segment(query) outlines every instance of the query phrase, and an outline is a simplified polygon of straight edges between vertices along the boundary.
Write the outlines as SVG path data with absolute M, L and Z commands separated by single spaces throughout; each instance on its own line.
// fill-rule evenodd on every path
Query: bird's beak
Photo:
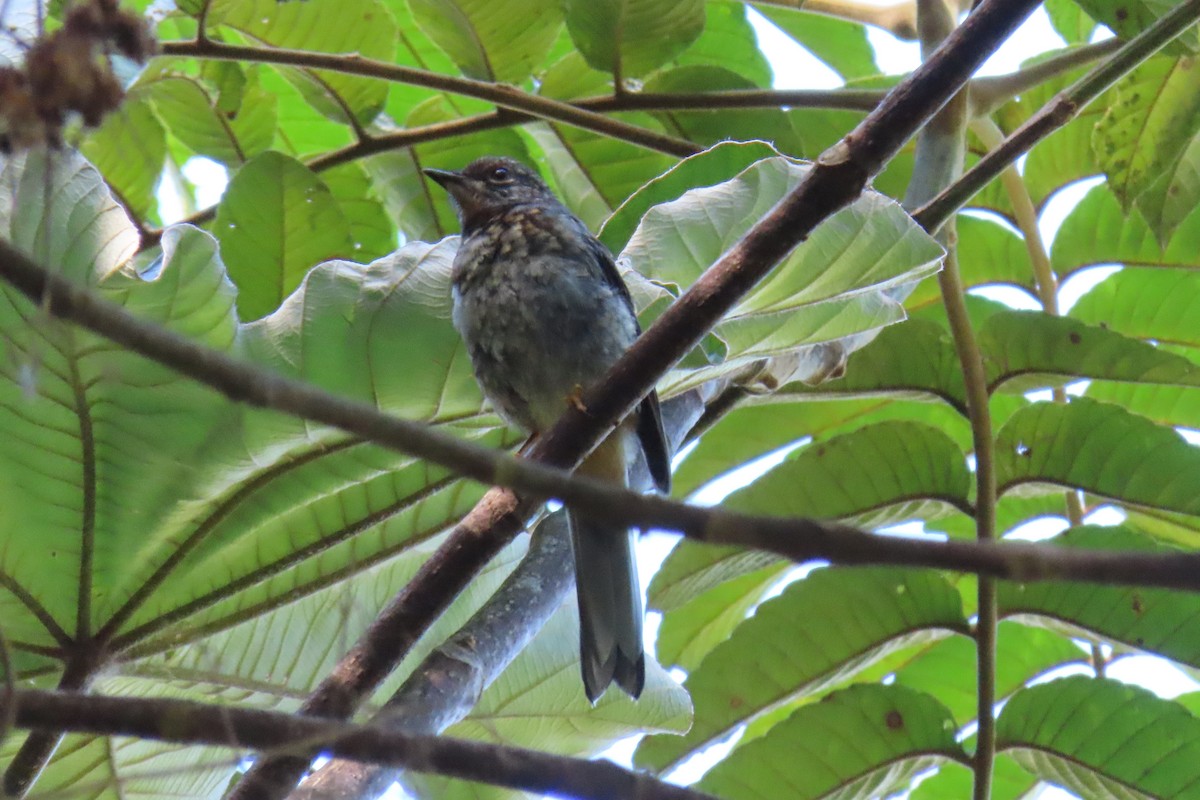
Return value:
M 424 174 L 443 187 L 449 195 L 461 221 L 465 224 L 480 213 L 486 201 L 486 193 L 482 191 L 482 182 L 468 177 L 459 172 L 428 168 L 423 170 Z
M 460 173 L 452 171 L 429 168 L 423 170 L 424 174 L 449 191 L 453 191 L 451 187 L 462 185 L 465 181 L 464 176 Z

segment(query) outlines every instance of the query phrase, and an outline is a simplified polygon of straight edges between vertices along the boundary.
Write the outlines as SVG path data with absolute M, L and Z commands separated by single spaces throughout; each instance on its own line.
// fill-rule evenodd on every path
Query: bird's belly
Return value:
M 454 322 L 467 345 L 477 378 L 489 399 L 505 417 L 531 431 L 543 431 L 559 418 L 573 394 L 599 379 L 636 337 L 635 321 L 620 299 L 604 281 L 563 268 L 532 269 L 528 266 L 518 274 L 495 273 L 464 292 L 455 292 Z

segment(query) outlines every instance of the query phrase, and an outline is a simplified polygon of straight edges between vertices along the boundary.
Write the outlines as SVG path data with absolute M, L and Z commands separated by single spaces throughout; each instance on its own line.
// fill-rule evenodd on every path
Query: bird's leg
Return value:
M 582 397 L 584 391 L 582 385 L 576 384 L 570 393 L 566 396 L 565 400 L 567 404 L 582 413 L 590 416 L 590 413 Z

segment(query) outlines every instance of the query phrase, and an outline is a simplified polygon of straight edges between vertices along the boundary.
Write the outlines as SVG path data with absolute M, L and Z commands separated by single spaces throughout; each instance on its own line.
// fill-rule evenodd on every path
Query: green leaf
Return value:
M 648 606 L 653 610 L 668 611 L 676 609 L 724 582 L 740 576 L 786 562 L 773 554 L 728 546 L 710 545 L 680 538 L 655 575 L 648 590 Z
M 1143 214 L 1153 229 L 1159 242 L 1165 244 L 1170 242 L 1179 228 L 1185 226 L 1192 227 L 1195 223 L 1189 223 L 1194 211 L 1200 203 L 1200 136 L 1195 136 L 1187 144 L 1180 156 L 1152 183 L 1136 198 L 1135 205 Z
M 1084 44 L 1090 42 L 1097 24 L 1074 0 L 1047 0 L 1044 5 L 1054 30 L 1069 44 Z
M 259 82 L 263 91 L 274 98 L 278 129 L 274 148 L 299 158 L 339 149 L 352 143 L 353 133 L 342 118 L 336 122 L 315 109 L 301 91 L 278 70 L 273 68 L 259 70 Z
M 1032 267 L 1024 240 L 1010 228 L 988 219 L 962 214 L 957 219 L 960 276 L 966 289 L 992 284 L 1006 284 L 1024 289 L 1031 297 L 1035 296 Z M 941 306 L 941 294 L 936 281 L 925 281 L 918 285 L 905 302 L 906 308 L 915 309 L 931 305 Z
M 894 419 L 910 420 L 938 427 L 965 450 L 971 447 L 970 425 L 946 404 L 876 398 L 867 400 L 843 400 L 836 402 L 786 402 L 788 395 L 777 396 L 778 402 L 742 405 L 723 417 L 714 428 L 706 432 L 673 475 L 672 487 L 675 497 L 685 497 L 705 483 L 730 472 L 738 465 L 781 447 L 798 443 L 808 435 L 823 439 L 867 425 Z
M 945 705 L 960 725 L 976 720 L 977 711 L 977 648 L 974 640 L 964 637 L 951 637 L 933 643 L 895 673 L 895 684 L 926 693 Z M 997 628 L 995 691 L 997 700 L 1002 700 L 1042 674 L 1065 664 L 1086 660 L 1084 652 L 1067 638 L 1057 633 L 1004 620 Z
M 1117 404 L 1136 414 L 1149 418 L 1160 424 L 1170 426 L 1181 426 L 1200 429 L 1200 390 L 1183 387 L 1128 384 L 1095 381 L 1085 389 L 1085 396 L 1103 402 Z
M 526 0 L 499 2 L 492 0 L 409 0 L 413 18 L 428 37 L 441 48 L 468 77 L 489 81 L 519 83 L 527 78 L 550 50 L 562 25 L 563 17 L 560 5 L 552 0 Z
M 101 437 L 85 435 L 91 420 L 85 381 L 144 363 L 121 357 L 94 337 L 51 319 L 6 283 L 0 287 L 0 335 L 5 355 L 0 372 L 0 436 L 12 445 L 0 449 L 0 496 L 5 522 L 0 528 L 0 570 L 32 597 L 63 630 L 74 629 L 77 616 L 81 526 L 96 523 L 95 508 L 87 515 L 83 501 L 96 460 L 110 457 L 115 461 L 97 501 L 118 513 L 145 498 L 136 481 L 159 468 L 180 445 L 178 439 L 148 448 L 144 460 L 120 460 L 105 436 L 109 420 L 145 426 L 127 411 L 142 404 L 166 411 L 171 403 L 182 417 L 196 408 L 203 394 L 169 371 L 151 367 L 140 372 L 144 381 L 162 380 L 153 394 L 135 384 L 126 395 L 114 397 L 106 419 L 98 420 Z M 44 155 L 12 156 L 0 161 L 0 236 L 41 262 L 54 265 L 58 274 L 92 289 L 118 272 L 137 249 L 138 236 L 104 186 L 101 176 L 71 150 L 57 151 L 48 168 Z M 10 591 L 0 592 L 0 612 L 7 639 L 50 648 L 58 646 L 45 625 Z M 156 319 L 178 328 L 189 328 L 191 320 L 183 309 L 162 309 Z M 46 198 L 60 199 L 54 214 L 46 214 Z M 30 548 L 29 532 L 36 532 L 37 549 Z M 206 287 L 196 287 L 197 297 L 204 297 Z M 121 499 L 121 487 L 132 491 Z M 151 295 L 158 284 L 147 284 Z
M 1086 398 L 1073 398 L 1069 404 L 1037 403 L 1017 412 L 1001 429 L 996 444 L 997 481 L 1002 493 L 1025 482 L 1045 482 L 1081 488 L 1093 493 L 1135 504 L 1200 516 L 1200 450 L 1191 446 L 1175 431 L 1129 413 L 1118 406 L 1100 403 Z
M 1089 326 L 1072 319 L 1053 316 L 1039 312 L 1004 311 L 988 318 L 979 334 L 979 345 L 983 353 L 990 387 L 995 387 L 1015 377 L 1032 374 L 1095 378 L 1106 380 L 1191 386 L 1200 386 L 1200 367 L 1187 359 L 1105 328 Z
M 955 726 L 949 712 L 930 696 L 898 686 L 860 685 L 832 694 L 823 702 L 802 707 L 766 735 L 735 750 L 703 777 L 696 787 L 719 796 L 749 800 L 755 798 L 857 798 L 889 796 L 905 788 L 916 775 L 946 760 L 965 761 L 967 757 L 955 739 Z
M 1175 6 L 1170 0 L 1078 0 L 1081 7 L 1092 17 L 1109 28 L 1120 38 L 1129 39 L 1144 30 L 1159 18 Z M 1196 50 L 1196 31 L 1193 27 L 1167 46 L 1167 51 L 1187 52 Z
M 596 69 L 615 74 L 624 79 L 639 77 L 677 56 L 702 34 L 705 24 L 705 8 L 703 0 L 564 0 L 567 27 L 577 47 L 589 64 Z
M 231 167 L 239 167 L 248 159 L 270 146 L 274 129 L 273 98 L 260 92 L 247 95 L 251 102 L 244 119 L 240 114 L 236 117 L 220 110 L 203 85 L 193 79 L 184 77 L 171 77 L 149 83 L 143 91 L 150 100 L 168 132 L 196 154 L 206 156 Z
M 1200 234 L 1200 217 L 1181 226 L 1175 239 L 1163 249 L 1156 243 L 1154 235 L 1136 208 L 1126 215 L 1106 186 L 1097 186 L 1091 190 L 1066 218 L 1055 238 L 1052 250 L 1052 264 L 1059 275 L 1069 275 L 1085 267 L 1117 263 L 1132 266 L 1200 266 L 1195 241 Z
M 718 184 L 733 178 L 750 165 L 762 159 L 780 155 L 772 146 L 764 142 L 721 142 L 702 152 L 684 159 L 659 176 L 644 184 L 625 201 L 605 223 L 598 237 L 612 252 L 619 253 L 624 249 L 646 212 L 653 206 L 679 198 L 690 189 Z
M 736 73 L 756 86 L 762 88 L 771 88 L 773 77 L 771 65 L 759 46 L 757 35 L 747 18 L 747 4 L 733 0 L 709 0 L 705 5 L 705 26 L 699 37 L 672 62 L 677 66 L 697 64 L 720 66 Z
M 207 17 L 209 25 L 226 25 L 270 46 L 330 53 L 355 53 L 366 58 L 390 61 L 394 55 L 397 32 L 395 22 L 380 0 L 310 0 L 281 3 L 274 0 L 211 0 Z M 321 70 L 309 72 L 289 69 L 285 71 L 317 109 L 335 121 L 345 123 L 346 108 L 362 123 L 370 122 L 382 110 L 388 91 L 388 84 L 381 80 Z
M 89 133 L 80 147 L 81 152 L 103 173 L 110 188 L 120 195 L 128 209 L 145 222 L 155 206 L 155 191 L 167 154 L 165 131 L 146 101 L 127 100 L 116 112 L 109 114 L 99 128 Z
M 302 163 L 276 152 L 267 152 L 253 159 L 233 177 L 218 208 L 215 228 L 231 278 L 238 286 L 238 312 L 243 319 L 257 319 L 273 311 L 297 287 L 310 268 L 327 259 L 352 254 L 350 226 L 338 203 L 326 185 Z
M 1200 63 L 1189 57 L 1175 59 L 1159 56 L 1146 61 L 1115 85 L 1116 100 L 1096 127 L 1093 143 L 1100 164 L 1109 178 L 1109 184 L 1126 209 L 1179 158 L 1191 137 L 1200 131 L 1200 94 L 1194 91 L 1200 72 Z
M 375 189 L 363 166 L 357 163 L 348 163 L 322 172 L 320 178 L 337 202 L 348 223 L 352 242 L 351 252 L 355 261 L 365 262 L 380 258 L 396 249 L 397 239 L 395 227 L 383 205 L 375 196 Z
M 1114 642 L 1161 655 L 1188 666 L 1200 667 L 1200 598 L 1188 593 L 1156 588 L 1112 586 L 1052 581 L 1025 584 L 1001 583 L 998 594 L 999 610 L 1003 616 L 1028 615 L 1044 617 Z M 1106 527 L 1083 526 L 1071 529 L 1052 540 L 1054 544 L 1070 547 L 1135 552 L 1178 552 L 1124 526 Z
M 728 350 L 713 357 L 721 363 L 684 374 L 675 373 L 659 388 L 678 391 L 731 370 L 748 359 L 796 352 L 800 346 L 843 338 L 897 321 L 903 312 L 888 290 L 923 278 L 937 269 L 943 251 L 895 202 L 870 192 L 825 221 L 730 312 L 714 331 Z M 646 213 L 621 255 L 655 283 L 672 287 L 686 287 L 743 235 L 752 220 L 758 219 L 803 178 L 809 168 L 777 156 L 754 163 L 731 181 L 707 188 L 690 190 L 677 200 L 658 205 Z
M 781 595 L 761 604 L 753 617 L 738 627 L 730 638 L 713 649 L 684 683 L 696 706 L 694 725 L 685 736 L 653 736 L 644 740 L 635 752 L 635 765 L 661 773 L 701 749 L 728 735 L 739 725 L 793 697 L 816 694 L 899 647 L 948 632 L 967 632 L 958 593 L 934 572 L 876 568 L 831 568 L 818 570 L 787 587 Z
M 1058 784 L 1089 798 L 1167 797 L 1182 800 L 1200 797 L 1200 721 L 1179 704 L 1155 697 L 1150 691 L 1109 680 L 1072 676 L 1024 690 L 1013 697 L 1005 707 L 997 723 L 997 748 L 1010 753 L 1022 766 L 1048 782 Z
M 684 604 L 664 614 L 656 640 L 656 651 L 660 662 L 667 666 L 678 666 L 691 672 L 713 648 L 725 640 L 792 566 L 789 562 L 778 560 L 766 567 L 719 584 Z
M 1080 299 L 1071 310 L 1071 316 L 1095 325 L 1101 325 L 1125 335 L 1164 343 L 1200 346 L 1200 333 L 1195 322 L 1200 312 L 1200 272 L 1177 269 L 1148 270 L 1130 269 L 1111 276 L 1097 285 Z M 1183 359 L 1160 350 L 1160 359 Z
M 798 43 L 848 81 L 877 75 L 881 72 L 875 62 L 875 52 L 867 38 L 865 26 L 842 19 L 774 5 L 757 4 L 753 7 L 782 29 Z
M 912 422 L 897 421 L 880 423 L 801 448 L 757 480 L 729 495 L 723 503 L 724 508 L 750 513 L 786 516 L 851 519 L 863 527 L 877 527 L 932 513 L 927 506 L 947 505 L 962 510 L 968 509 L 971 480 L 964 453 L 940 429 Z
M 595 231 L 615 208 L 644 184 L 672 166 L 672 159 L 663 154 L 567 125 L 546 123 L 526 126 L 525 130 L 540 147 L 557 187 L 559 197 Z M 589 68 L 577 52 L 572 52 L 550 67 L 541 80 L 540 93 L 561 101 L 612 92 L 608 76 Z M 646 112 L 618 115 L 623 121 L 653 130 L 663 130 L 657 120 Z

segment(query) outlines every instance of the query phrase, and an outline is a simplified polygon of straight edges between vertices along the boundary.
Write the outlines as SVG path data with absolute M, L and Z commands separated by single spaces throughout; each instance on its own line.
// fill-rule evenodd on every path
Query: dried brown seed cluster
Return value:
M 84 0 L 68 10 L 62 28 L 39 38 L 29 49 L 23 67 L 0 67 L 0 151 L 23 150 L 41 144 L 57 147 L 61 141 L 61 131 L 69 115 L 78 112 L 86 126 L 97 126 L 106 114 L 118 107 L 124 95 L 123 88 L 113 72 L 110 56 L 117 52 L 137 62 L 144 62 L 154 51 L 154 41 L 144 19 L 139 15 L 119 8 L 118 0 Z

